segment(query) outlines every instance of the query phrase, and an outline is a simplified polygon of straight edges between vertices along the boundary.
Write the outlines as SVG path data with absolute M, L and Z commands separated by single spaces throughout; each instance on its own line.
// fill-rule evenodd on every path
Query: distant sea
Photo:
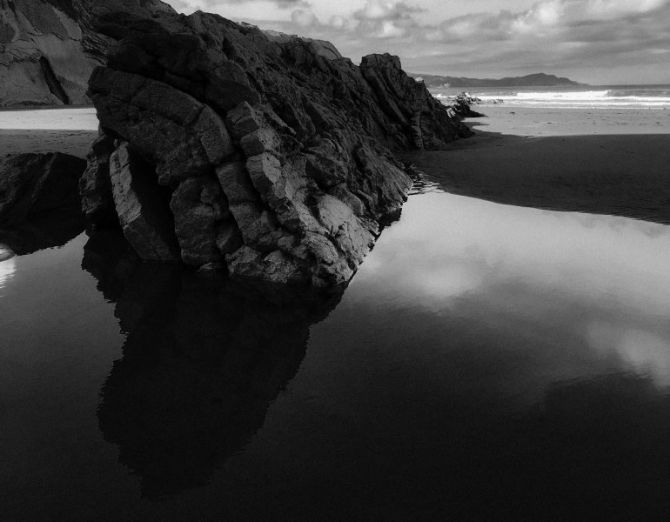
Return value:
M 573 86 L 485 88 L 479 87 L 470 89 L 466 88 L 435 88 L 430 90 L 440 100 L 446 100 L 462 92 L 467 92 L 471 95 L 481 99 L 483 105 L 501 104 L 518 107 L 558 108 L 625 109 L 639 109 L 643 108 L 664 109 L 670 108 L 670 84 L 662 85 L 637 85 L 627 86 L 623 85 L 603 86 Z

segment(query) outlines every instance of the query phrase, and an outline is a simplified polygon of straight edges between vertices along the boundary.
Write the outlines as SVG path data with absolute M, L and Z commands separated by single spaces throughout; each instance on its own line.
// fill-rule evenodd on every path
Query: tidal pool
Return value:
M 650 520 L 668 513 L 670 475 L 670 227 L 621 217 L 547 211 L 503 205 L 428 189 L 409 198 L 400 220 L 388 228 L 344 294 L 318 298 L 279 292 L 269 295 L 134 261 L 116 238 L 90 240 L 82 234 L 62 247 L 0 261 L 0 487 L 5 520 Z

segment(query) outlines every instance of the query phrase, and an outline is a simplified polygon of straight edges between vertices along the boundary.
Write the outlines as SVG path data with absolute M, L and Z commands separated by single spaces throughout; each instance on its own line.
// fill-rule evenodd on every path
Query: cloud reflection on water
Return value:
M 392 282 L 384 292 L 402 294 L 404 307 L 408 301 L 431 312 L 442 310 L 489 310 L 513 323 L 525 324 L 533 331 L 559 326 L 599 353 L 609 352 L 619 356 L 636 370 L 653 369 L 652 374 L 659 384 L 670 384 L 670 330 L 662 319 L 670 316 L 670 230 L 667 226 L 619 217 L 555 212 L 503 205 L 445 193 L 430 193 L 411 198 L 404 209 L 404 219 L 385 232 L 372 255 L 356 278 L 359 284 L 372 284 L 378 277 Z

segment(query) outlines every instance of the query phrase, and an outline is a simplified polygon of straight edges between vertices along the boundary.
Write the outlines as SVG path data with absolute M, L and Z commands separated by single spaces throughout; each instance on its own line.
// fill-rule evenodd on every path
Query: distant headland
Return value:
M 456 88 L 465 87 L 515 87 L 540 86 L 544 87 L 549 86 L 581 86 L 585 85 L 566 78 L 544 73 L 537 73 L 518 77 L 506 77 L 498 79 L 482 79 L 421 74 L 410 74 L 413 78 L 423 80 L 427 87 L 452 87 Z

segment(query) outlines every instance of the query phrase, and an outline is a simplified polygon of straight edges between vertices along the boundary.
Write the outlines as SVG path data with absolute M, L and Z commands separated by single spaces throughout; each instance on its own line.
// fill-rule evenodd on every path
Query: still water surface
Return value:
M 0 487 L 4 520 L 661 520 L 670 508 L 670 268 L 670 227 L 626 218 L 520 208 L 429 190 L 409 198 L 400 221 L 388 228 L 344 295 L 321 300 L 280 294 L 269 299 L 249 291 L 134 262 L 117 243 L 78 236 L 63 247 L 0 261 Z

